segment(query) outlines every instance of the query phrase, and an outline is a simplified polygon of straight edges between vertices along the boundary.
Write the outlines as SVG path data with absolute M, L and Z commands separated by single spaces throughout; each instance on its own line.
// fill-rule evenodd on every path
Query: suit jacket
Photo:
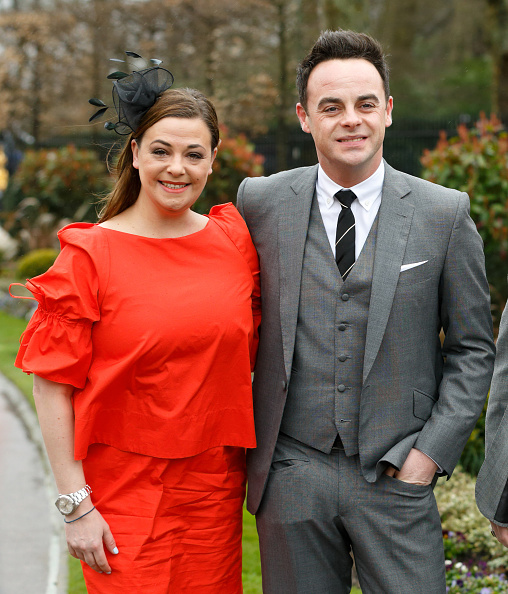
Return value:
M 482 409 L 491 379 L 494 356 L 489 290 L 485 272 L 482 242 L 470 217 L 468 195 L 400 173 L 386 164 L 385 178 L 379 217 L 364 361 L 359 430 L 359 454 L 363 476 L 373 483 L 390 463 L 399 469 L 413 446 L 431 457 L 450 475 Z M 311 205 L 315 190 L 317 166 L 283 172 L 266 178 L 247 178 L 239 187 L 237 205 L 249 228 L 260 258 L 263 320 L 253 386 L 256 429 L 258 447 L 248 453 L 248 509 L 255 514 L 262 499 L 284 408 L 293 355 L 298 312 L 302 263 Z M 443 346 L 440 340 L 441 327 L 445 333 Z
M 497 352 L 486 418 L 486 453 L 485 460 L 479 473 L 476 485 L 476 499 L 479 510 L 488 518 L 503 526 L 508 526 L 508 491 L 506 487 L 508 479 L 508 415 L 507 411 L 508 403 L 508 307 L 506 307 L 501 318 L 497 346 Z

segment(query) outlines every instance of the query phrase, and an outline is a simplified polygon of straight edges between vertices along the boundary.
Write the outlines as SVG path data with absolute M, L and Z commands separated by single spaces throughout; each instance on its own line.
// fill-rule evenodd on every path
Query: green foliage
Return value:
M 92 203 L 96 202 L 94 197 L 107 191 L 109 182 L 105 165 L 95 151 L 79 149 L 72 145 L 52 149 L 30 150 L 25 153 L 24 158 L 15 174 L 10 181 L 4 200 L 5 210 L 15 210 L 23 198 L 33 197 L 38 199 L 44 212 L 53 214 L 60 218 L 69 218 L 75 220 L 88 220 L 95 215 Z
M 491 285 L 495 319 L 498 320 L 507 295 L 506 278 L 508 247 L 508 135 L 499 120 L 493 115 L 488 120 L 483 113 L 475 128 L 470 130 L 464 125 L 458 126 L 458 136 L 448 139 L 443 132 L 435 150 L 426 150 L 421 159 L 424 168 L 422 175 L 427 180 L 468 193 L 471 201 L 471 215 L 484 242 L 488 278 Z
M 475 479 L 458 467 L 449 481 L 439 479 L 435 489 L 435 494 L 441 518 L 443 530 L 445 537 L 445 548 L 450 555 L 446 559 L 463 561 L 467 558 L 477 563 L 484 560 L 491 569 L 508 566 L 508 551 L 490 534 L 490 524 L 477 508 L 475 500 Z M 446 539 L 456 538 L 456 542 L 446 543 Z
M 458 594 L 475 592 L 481 594 L 508 593 L 508 582 L 504 574 L 489 573 L 482 565 L 470 564 L 459 562 L 453 563 L 448 561 L 446 576 L 447 590 L 447 594 Z
M 213 173 L 209 176 L 207 184 L 195 207 L 198 212 L 207 213 L 213 205 L 228 202 L 235 202 L 238 187 L 245 177 L 255 177 L 263 174 L 263 157 L 255 153 L 253 145 L 249 143 L 244 135 L 233 137 L 228 137 L 227 128 L 221 127 L 221 141 L 216 158 L 213 165 Z
M 25 279 L 34 277 L 44 273 L 51 267 L 59 253 L 58 251 L 50 248 L 34 250 L 25 255 L 18 261 L 17 270 L 18 277 Z
M 487 402 L 486 400 L 482 413 L 477 422 L 461 455 L 460 463 L 463 470 L 473 476 L 477 476 L 485 456 L 485 418 L 488 400 Z

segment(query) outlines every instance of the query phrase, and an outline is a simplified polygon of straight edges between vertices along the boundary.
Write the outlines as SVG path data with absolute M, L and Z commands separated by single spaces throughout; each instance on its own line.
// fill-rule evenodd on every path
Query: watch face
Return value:
M 60 495 L 56 500 L 55 504 L 58 510 L 64 515 L 68 515 L 72 513 L 77 507 L 73 499 L 66 495 Z

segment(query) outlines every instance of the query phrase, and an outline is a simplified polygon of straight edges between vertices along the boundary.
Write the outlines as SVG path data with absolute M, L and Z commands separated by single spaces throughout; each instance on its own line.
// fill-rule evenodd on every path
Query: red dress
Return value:
M 182 472 L 176 489 L 186 491 L 186 475 L 193 484 L 197 470 L 170 470 L 181 459 L 207 465 L 220 452 L 230 466 L 221 485 L 213 470 L 210 493 L 223 492 L 228 500 L 227 475 L 240 477 L 231 488 L 236 494 L 236 536 L 225 540 L 238 542 L 238 532 L 241 528 L 241 504 L 244 489 L 243 448 L 255 447 L 251 386 L 251 369 L 257 345 L 257 331 L 259 324 L 259 263 L 244 221 L 231 203 L 212 208 L 206 228 L 185 237 L 164 239 L 147 238 L 85 223 L 70 224 L 59 233 L 62 251 L 51 270 L 27 282 L 27 287 L 40 303 L 25 332 L 15 365 L 52 381 L 74 385 L 73 402 L 75 417 L 75 458 L 84 460 L 85 475 L 94 492 L 94 502 L 110 524 L 120 550 L 114 517 L 122 517 L 117 527 L 124 534 L 124 552 L 130 546 L 126 518 L 136 518 L 139 508 L 150 496 L 135 491 L 122 500 L 121 509 L 115 508 L 116 485 L 127 483 L 137 471 L 145 474 L 142 489 L 155 485 L 157 503 L 150 512 L 164 516 L 171 499 L 162 506 L 162 493 L 170 492 L 160 476 L 174 477 Z M 168 585 L 153 586 L 147 577 L 146 592 L 235 592 L 240 590 L 206 588 Z M 155 534 L 143 534 L 145 542 L 137 556 L 150 557 L 149 543 L 172 531 L 158 526 Z M 125 474 L 108 483 L 107 459 L 124 468 Z M 159 567 L 156 582 L 160 581 L 161 547 L 152 547 L 157 556 L 142 567 Z M 113 578 L 120 556 L 110 559 L 113 569 L 111 576 L 97 575 L 111 579 L 104 591 L 115 592 Z M 134 583 L 118 581 L 118 589 L 139 587 Z

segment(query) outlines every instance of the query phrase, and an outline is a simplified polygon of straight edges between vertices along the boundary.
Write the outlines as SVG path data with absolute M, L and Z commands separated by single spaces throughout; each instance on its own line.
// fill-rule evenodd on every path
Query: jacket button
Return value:
M 341 331 L 345 331 L 346 329 L 346 325 L 344 324 L 339 324 L 338 328 L 340 332 Z
M 346 294 L 342 294 L 341 299 L 344 301 L 348 301 L 349 299 L 349 294 L 348 294 L 344 293 Z
M 343 392 L 346 390 L 346 386 L 342 384 L 340 384 L 337 389 L 338 389 L 338 391 L 342 393 Z
M 288 387 L 288 382 L 286 381 L 282 381 L 282 386 L 284 391 L 286 391 Z

